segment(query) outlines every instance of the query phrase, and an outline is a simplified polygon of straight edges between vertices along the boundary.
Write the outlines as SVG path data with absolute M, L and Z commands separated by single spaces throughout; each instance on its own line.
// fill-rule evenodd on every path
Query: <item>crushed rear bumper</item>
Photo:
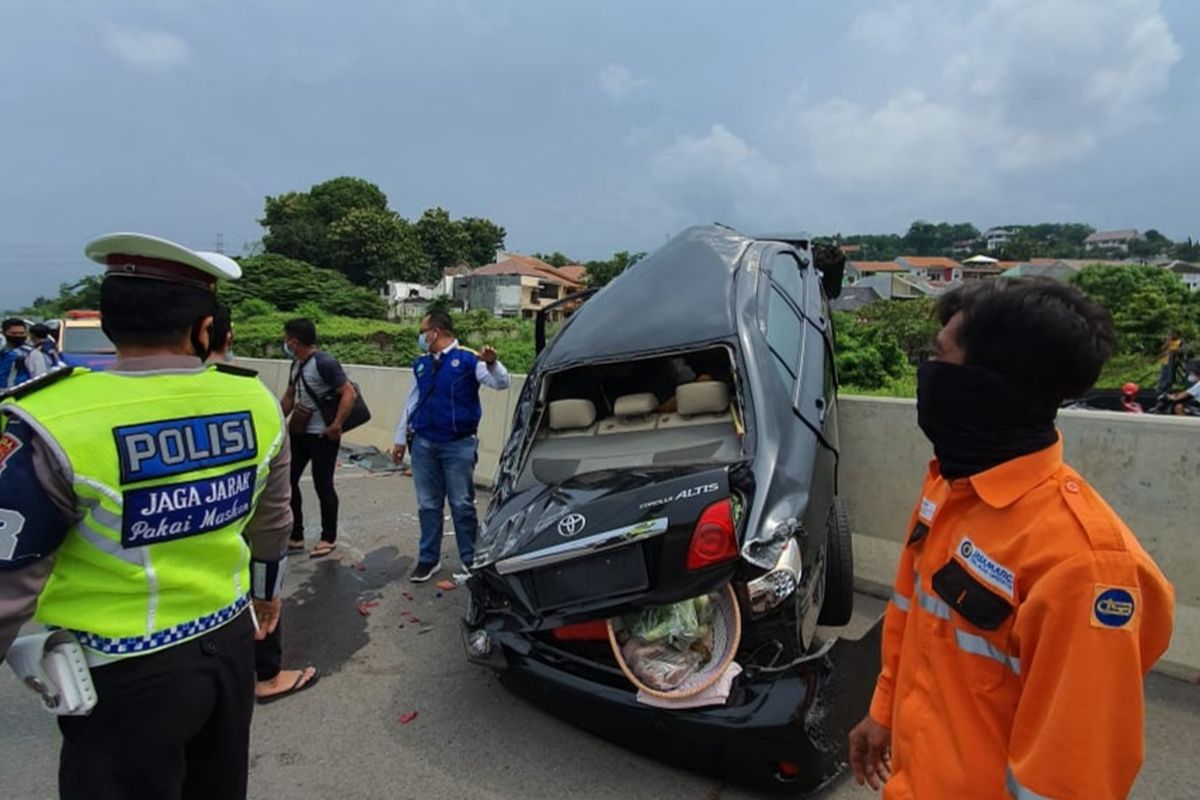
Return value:
M 463 622 L 464 645 L 484 630 L 490 646 L 485 654 L 468 646 L 468 659 L 495 670 L 507 688 L 552 714 L 594 734 L 635 751 L 693 771 L 709 773 L 730 781 L 789 794 L 810 793 L 828 784 L 845 770 L 847 733 L 866 713 L 879 667 L 881 624 L 878 620 L 860 640 L 834 639 L 821 653 L 776 672 L 748 670 L 736 680 L 727 705 L 702 709 L 669 711 L 637 703 L 635 690 L 603 673 L 608 669 L 505 627 L 504 619 L 493 616 L 474 625 Z

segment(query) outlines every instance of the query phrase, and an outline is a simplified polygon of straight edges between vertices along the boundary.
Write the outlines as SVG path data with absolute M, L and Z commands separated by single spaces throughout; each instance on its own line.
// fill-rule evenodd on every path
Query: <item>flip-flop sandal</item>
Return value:
M 299 674 L 293 686 L 281 692 L 261 697 L 256 698 L 256 702 L 260 705 L 265 705 L 304 691 L 317 683 L 320 676 L 319 672 L 315 667 L 311 667 L 313 669 L 312 676 L 306 682 L 304 679 L 305 674 L 310 667 L 305 667 L 304 669 L 299 670 Z
M 289 552 L 301 552 L 305 550 L 305 543 L 301 540 L 295 540 L 289 539 L 288 542 L 287 548 Z
M 337 546 L 336 543 L 330 544 L 322 543 L 313 548 L 309 553 L 309 558 L 321 558 L 329 555 L 335 551 Z

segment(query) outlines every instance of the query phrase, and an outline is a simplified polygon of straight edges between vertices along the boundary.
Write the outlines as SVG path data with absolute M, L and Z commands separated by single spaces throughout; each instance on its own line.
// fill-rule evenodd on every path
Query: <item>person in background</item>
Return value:
M 1184 390 L 1173 393 L 1167 395 L 1167 399 L 1172 403 L 1172 412 L 1177 415 L 1187 415 L 1187 405 L 1200 403 L 1200 360 L 1192 360 L 1186 363 L 1188 387 Z
M 18 318 L 10 318 L 3 321 L 2 326 L 4 338 L 4 345 L 0 352 L 0 389 L 13 387 L 28 380 L 30 376 L 27 369 L 26 360 L 33 348 L 27 341 L 27 330 L 25 321 Z
M 272 632 L 279 614 L 284 551 L 292 520 L 288 502 L 289 450 L 277 399 L 250 373 L 223 364 L 206 367 L 218 279 L 239 278 L 240 265 L 222 254 L 197 252 L 154 236 L 116 232 L 89 242 L 84 253 L 107 268 L 99 293 L 104 330 L 118 350 L 112 372 L 61 370 L 7 391 L 0 406 L 0 502 L 5 540 L 0 548 L 0 657 L 7 653 L 18 631 L 30 619 L 73 634 L 84 653 L 99 701 L 88 715 L 57 718 L 63 741 L 58 770 L 59 796 L 65 800 L 126 800 L 132 798 L 246 798 L 250 733 L 254 702 L 253 641 Z
M 314 487 L 319 499 L 321 522 L 320 540 L 308 555 L 313 558 L 325 557 L 336 549 L 339 501 L 333 481 L 343 425 L 355 402 L 355 390 L 337 359 L 316 347 L 317 331 L 312 319 L 298 318 L 285 323 L 283 349 L 293 358 L 288 387 L 282 400 L 284 415 L 290 417 L 288 429 L 292 444 L 292 505 L 294 525 L 288 548 L 293 551 L 302 551 L 305 546 L 301 496 L 299 481 L 306 466 L 311 462 Z
M 1160 354 L 1160 371 L 1156 389 L 1156 394 L 1161 395 L 1169 391 L 1176 378 L 1179 362 L 1183 355 L 1183 340 L 1181 332 L 1175 328 L 1169 332 Z
M 443 536 L 443 506 L 449 501 L 462 568 L 454 579 L 465 582 L 473 560 L 478 523 L 475 502 L 474 472 L 478 446 L 477 429 L 483 413 L 478 391 L 481 385 L 500 391 L 508 388 L 512 380 L 492 347 L 486 346 L 478 353 L 460 346 L 454 334 L 452 317 L 444 311 L 434 311 L 421 321 L 417 343 L 424 354 L 413 363 L 414 379 L 395 433 L 392 461 L 399 465 L 406 451 L 411 430 L 413 477 L 418 500 L 420 525 L 420 554 L 409 580 L 418 583 L 427 581 L 441 569 L 441 547 Z
M 944 295 L 938 308 L 943 327 L 935 342 L 935 358 L 918 369 L 917 421 L 935 451 L 909 527 L 883 629 L 882 668 L 868 715 L 850 734 L 850 764 L 858 783 L 883 788 L 884 798 L 1126 798 L 1143 761 L 1144 717 L 1143 677 L 1168 647 L 1173 627 L 1174 590 L 1129 529 L 1086 481 L 1063 461 L 1063 441 L 1054 423 L 1060 403 L 1091 388 L 1116 344 L 1110 315 L 1073 287 L 1046 281 L 994 282 Z
M 49 327 L 40 323 L 32 326 L 29 330 L 32 340 L 31 349 L 25 360 L 27 370 L 31 378 L 36 378 L 62 365 L 62 360 L 55 342 L 51 336 Z
M 317 683 L 319 675 L 315 666 L 310 665 L 301 670 L 282 670 L 282 613 L 276 625 L 266 637 L 255 642 L 256 699 L 259 704 L 268 704 L 313 686 Z M 216 363 L 227 364 L 233 361 L 232 352 L 235 336 L 232 325 L 230 309 L 224 304 L 219 303 L 213 316 L 210 338 L 213 343 L 207 361 L 211 364 Z

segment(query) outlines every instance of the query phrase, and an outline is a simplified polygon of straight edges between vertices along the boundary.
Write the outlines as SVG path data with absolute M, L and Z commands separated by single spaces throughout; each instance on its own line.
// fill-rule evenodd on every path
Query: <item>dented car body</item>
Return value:
M 878 630 L 854 643 L 823 635 L 818 626 L 848 622 L 853 599 L 850 533 L 837 499 L 838 434 L 833 335 L 827 300 L 841 284 L 841 253 L 819 250 L 801 236 L 746 237 L 720 225 L 688 229 L 582 303 L 539 355 L 523 389 L 480 537 L 463 631 L 469 659 L 495 669 L 510 688 L 588 730 L 664 760 L 768 788 L 811 791 L 835 777 L 843 766 L 846 731 L 865 711 L 878 661 Z M 724 703 L 686 711 L 647 706 L 615 662 L 602 621 L 721 589 L 734 587 L 743 624 L 736 660 L 741 668 Z

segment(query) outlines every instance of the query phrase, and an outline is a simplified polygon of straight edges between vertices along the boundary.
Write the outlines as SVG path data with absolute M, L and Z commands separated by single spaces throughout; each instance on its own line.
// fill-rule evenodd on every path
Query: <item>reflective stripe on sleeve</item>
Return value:
M 966 652 L 984 657 L 989 658 L 1007 666 L 1016 675 L 1020 676 L 1020 664 L 1018 659 L 993 646 L 989 641 L 982 637 L 956 628 L 955 633 L 956 642 L 959 648 Z
M 920 577 L 918 574 L 916 584 L 916 591 L 918 602 L 921 608 L 939 618 L 948 621 L 951 619 L 951 609 L 949 605 L 939 597 L 925 593 L 920 582 Z
M 894 590 L 891 600 L 894 605 L 902 611 L 907 613 L 910 609 L 910 602 L 909 598 L 902 596 L 899 592 Z
M 1036 793 L 1021 785 L 1014 773 L 1010 765 L 1006 772 L 1006 788 L 1011 797 L 1017 800 L 1052 800 L 1052 798 Z

